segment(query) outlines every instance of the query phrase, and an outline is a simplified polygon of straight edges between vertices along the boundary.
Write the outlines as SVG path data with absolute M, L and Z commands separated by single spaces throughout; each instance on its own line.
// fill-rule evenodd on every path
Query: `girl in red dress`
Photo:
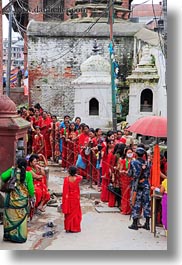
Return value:
M 63 186 L 62 203 L 62 211 L 64 215 L 64 227 L 67 233 L 68 232 L 81 232 L 81 225 L 82 215 L 80 203 L 80 189 L 79 184 L 82 180 L 82 176 L 78 175 L 76 175 L 77 168 L 75 166 L 71 166 L 68 170 L 69 174 L 64 180 Z

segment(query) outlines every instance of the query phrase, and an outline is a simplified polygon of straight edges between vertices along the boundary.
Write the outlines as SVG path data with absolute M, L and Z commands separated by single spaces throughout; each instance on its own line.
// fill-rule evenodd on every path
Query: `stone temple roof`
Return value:
M 96 75 L 103 75 L 110 74 L 110 69 L 111 67 L 109 62 L 101 56 L 99 55 L 93 55 L 86 60 L 86 61 L 81 64 L 81 69 L 82 75 L 89 75 L 90 73 L 94 73 Z
M 39 22 L 32 20 L 30 21 L 27 29 L 28 31 L 28 36 L 57 37 L 71 37 L 75 36 L 80 37 L 99 37 L 97 36 L 104 37 L 109 37 L 110 32 L 110 28 L 109 24 L 105 21 L 98 23 L 93 24 L 96 20 L 97 19 L 93 18 L 93 23 L 90 22 L 86 23 L 82 23 L 82 19 L 78 20 L 77 22 L 70 20 L 61 23 L 59 22 Z M 116 21 L 115 19 L 115 23 L 113 25 L 113 32 L 114 36 L 134 36 L 138 31 L 144 27 L 144 24 L 140 23 L 135 23 L 128 21 L 122 20 Z
M 150 50 L 147 44 L 143 48 L 141 60 L 140 61 L 136 68 L 133 70 L 131 75 L 126 78 L 130 81 L 136 82 L 140 82 L 142 80 L 152 80 L 155 82 L 157 82 L 159 78 L 158 72 L 156 66 L 154 61 L 153 63 L 152 57 L 150 53 Z
M 110 84 L 111 82 L 111 74 L 110 76 L 111 67 L 110 63 L 104 58 L 100 55 L 93 55 L 86 60 L 86 61 L 81 64 L 81 76 L 79 76 L 75 81 L 74 79 L 73 84 L 102 84 Z
M 135 35 L 136 38 L 141 40 L 149 44 L 154 46 L 158 46 L 159 44 L 159 38 L 158 33 L 151 30 L 147 29 L 143 27 L 143 28 L 138 31 Z M 162 41 L 162 38 L 161 39 Z

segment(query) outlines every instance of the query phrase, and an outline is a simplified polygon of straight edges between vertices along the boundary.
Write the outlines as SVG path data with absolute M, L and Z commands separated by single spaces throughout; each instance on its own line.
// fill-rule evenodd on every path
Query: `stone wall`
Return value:
M 32 104 L 39 102 L 45 109 L 62 117 L 67 112 L 72 118 L 74 114 L 74 91 L 72 83 L 80 74 L 80 66 L 86 59 L 92 55 L 92 50 L 95 37 L 100 48 L 99 53 L 109 61 L 109 53 L 108 46 L 110 41 L 109 36 L 109 25 L 105 23 L 98 24 L 90 30 L 88 35 L 85 30 L 89 28 L 89 23 L 48 23 L 37 23 L 33 22 L 29 25 L 28 32 L 28 39 L 29 49 L 28 53 L 30 100 Z M 117 23 L 114 29 L 115 50 L 117 60 L 122 64 L 123 55 L 125 54 L 129 57 L 133 57 L 133 36 L 142 26 L 135 23 L 128 23 Z

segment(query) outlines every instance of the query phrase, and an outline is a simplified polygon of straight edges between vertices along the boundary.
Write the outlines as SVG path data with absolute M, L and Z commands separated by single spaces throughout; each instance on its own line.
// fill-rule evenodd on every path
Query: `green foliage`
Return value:
M 154 55 L 151 55 L 151 64 L 154 65 L 155 65 L 155 59 Z
M 123 98 L 122 107 L 122 117 L 126 117 L 128 115 L 129 109 L 129 95 L 128 94 Z
M 48 79 L 47 78 L 43 78 L 42 81 L 42 82 L 47 84 L 48 83 Z

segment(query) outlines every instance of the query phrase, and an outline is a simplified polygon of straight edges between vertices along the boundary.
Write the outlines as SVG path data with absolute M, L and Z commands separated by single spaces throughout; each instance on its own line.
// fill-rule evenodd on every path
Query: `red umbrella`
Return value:
M 129 126 L 128 130 L 132 132 L 137 133 L 143 135 L 157 137 L 167 137 L 167 118 L 159 116 L 147 116 L 140 118 L 130 126 Z

